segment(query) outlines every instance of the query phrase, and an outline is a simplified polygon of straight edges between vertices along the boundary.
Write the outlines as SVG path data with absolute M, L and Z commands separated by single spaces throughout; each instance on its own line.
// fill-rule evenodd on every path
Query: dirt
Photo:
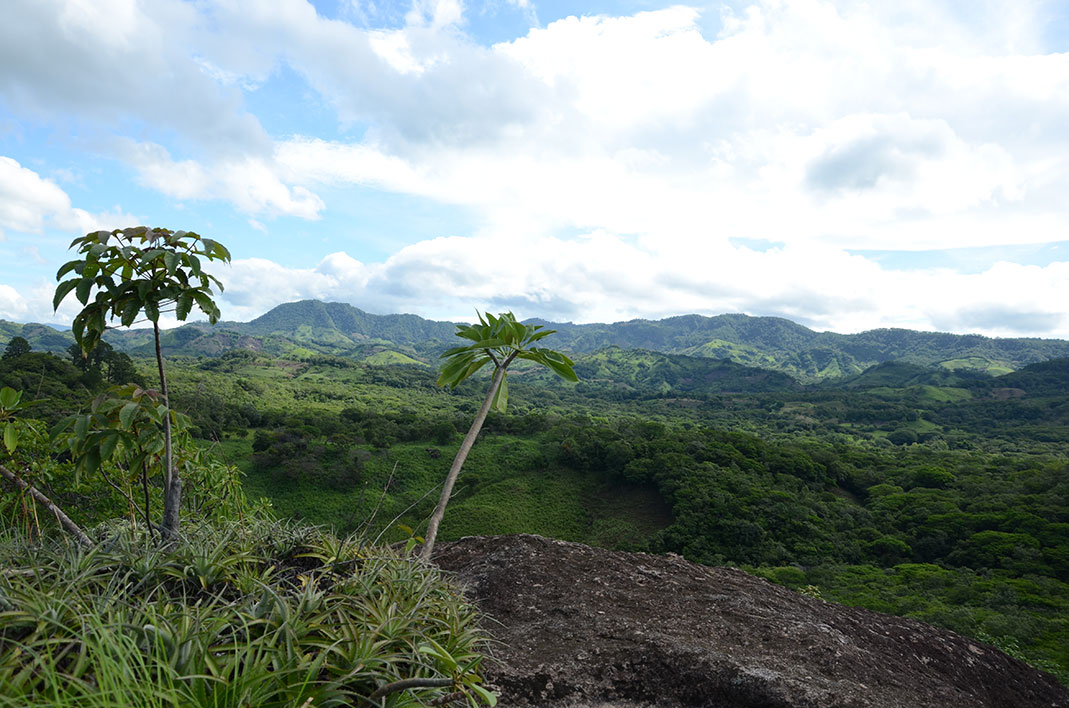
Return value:
M 705 706 L 712 708 L 1069 708 L 1069 691 L 1052 677 L 981 643 L 919 622 L 810 598 L 733 568 L 704 567 L 673 556 L 615 552 L 529 535 L 467 538 L 438 546 L 434 561 L 454 575 L 486 614 L 485 626 L 497 640 L 484 676 L 500 693 L 502 706 L 606 707 Z

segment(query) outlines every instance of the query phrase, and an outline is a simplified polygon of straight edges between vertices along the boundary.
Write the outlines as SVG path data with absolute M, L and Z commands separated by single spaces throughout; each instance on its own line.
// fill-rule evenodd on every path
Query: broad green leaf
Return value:
M 166 268 L 168 275 L 174 276 L 175 272 L 178 267 L 180 258 L 178 253 L 170 252 L 165 252 L 163 255 Z
M 144 303 L 144 311 L 147 318 L 154 323 L 158 322 L 159 316 L 159 308 L 156 302 L 149 300 Z
M 9 454 L 14 453 L 18 444 L 18 434 L 13 422 L 8 422 L 5 426 L 3 437 L 5 447 Z
M 121 322 L 123 326 L 128 326 L 134 322 L 141 309 L 141 303 L 132 297 L 123 304 L 121 314 Z
M 99 469 L 101 462 L 101 457 L 99 448 L 89 448 L 81 460 L 88 474 L 93 474 Z
M 74 434 L 79 440 L 83 440 L 87 437 L 89 421 L 88 416 L 78 416 L 76 421 Z
M 127 429 L 131 428 L 134 418 L 140 406 L 137 402 L 129 402 L 123 406 L 119 413 L 120 424 Z
M 93 287 L 93 279 L 88 277 L 83 277 L 78 283 L 75 289 L 75 295 L 78 297 L 78 301 L 83 305 L 89 302 L 89 292 Z
M 19 403 L 22 393 L 10 387 L 3 387 L 0 391 L 0 404 L 3 408 L 12 409 Z
M 176 301 L 176 310 L 175 312 L 177 320 L 184 321 L 190 312 L 193 302 L 193 296 L 191 292 L 187 291 L 179 296 Z
M 60 283 L 57 287 L 55 295 L 53 300 L 54 310 L 58 309 L 59 305 L 72 289 L 76 287 L 80 281 L 80 279 L 73 279 Z
M 492 408 L 502 413 L 506 412 L 508 397 L 508 392 L 507 375 L 504 375 L 499 386 L 492 403 Z
M 112 455 L 119 440 L 119 434 L 115 431 L 110 431 L 102 438 L 99 449 L 99 456 L 102 461 L 107 461 Z
M 56 278 L 57 281 L 61 279 L 64 275 L 73 270 L 75 270 L 85 262 L 78 260 L 74 260 L 66 263 L 60 267 L 57 273 Z

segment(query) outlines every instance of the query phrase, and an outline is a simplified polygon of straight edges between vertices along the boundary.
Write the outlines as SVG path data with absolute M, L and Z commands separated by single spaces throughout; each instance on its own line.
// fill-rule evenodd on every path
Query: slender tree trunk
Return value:
M 57 520 L 66 531 L 71 534 L 85 547 L 91 548 L 94 544 L 75 522 L 68 517 L 52 500 L 33 486 L 13 473 L 4 466 L 0 465 L 0 474 L 21 489 L 27 492 L 39 503 L 55 516 Z
M 476 417 L 459 449 L 446 478 L 439 501 L 430 519 L 426 535 L 426 539 L 421 552 L 421 559 L 429 562 L 432 554 L 435 541 L 439 526 L 442 520 L 456 480 L 461 469 L 476 439 L 487 416 L 497 391 L 505 374 L 505 366 L 497 366 L 489 390 Z
M 179 510 L 181 499 L 181 480 L 173 462 L 171 419 L 168 393 L 160 340 L 160 334 L 158 324 L 153 322 L 155 350 L 160 380 L 161 394 L 165 408 L 164 427 L 165 456 L 164 495 L 164 506 L 161 532 L 164 542 L 169 541 L 177 535 L 179 528 Z

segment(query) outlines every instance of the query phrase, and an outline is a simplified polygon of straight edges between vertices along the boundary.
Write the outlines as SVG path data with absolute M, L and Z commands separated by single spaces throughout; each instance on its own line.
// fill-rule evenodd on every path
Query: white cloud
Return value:
M 290 186 L 280 180 L 271 161 L 247 156 L 220 160 L 207 165 L 194 160 L 173 161 L 167 150 L 160 145 L 122 140 L 120 151 L 128 162 L 135 166 L 142 183 L 178 200 L 199 199 L 226 199 L 242 211 L 248 213 L 286 214 L 307 219 L 316 219 L 325 205 L 319 197 L 300 185 Z
M 1069 55 L 1017 56 L 987 54 L 1001 47 L 993 37 L 975 38 L 952 13 L 918 4 L 900 7 L 894 25 L 871 8 L 811 0 L 793 3 L 756 3 L 737 15 L 727 14 L 719 37 L 702 35 L 699 10 L 682 7 L 618 18 L 567 18 L 485 52 L 441 36 L 434 46 L 448 57 L 433 71 L 417 71 L 395 59 L 390 96 L 370 95 L 372 69 L 359 64 L 319 72 L 319 84 L 343 114 L 372 120 L 370 136 L 357 143 L 298 137 L 279 142 L 275 156 L 294 182 L 366 185 L 476 208 L 491 231 L 518 226 L 534 233 L 597 228 L 667 240 L 763 238 L 854 248 L 925 249 L 1063 240 L 1067 209 L 1057 195 L 1069 187 L 1069 162 L 1050 154 L 1049 145 L 1069 142 L 1062 120 L 1069 117 Z M 492 108 L 457 91 L 445 107 L 431 101 L 401 118 L 391 112 L 455 87 L 462 69 L 465 84 L 478 75 L 483 93 L 498 99 Z M 431 41 L 403 27 L 389 35 L 415 56 Z M 317 61 L 307 42 L 294 44 L 288 59 L 301 67 Z M 300 29 L 309 37 L 324 31 L 319 22 Z M 475 129 L 489 115 L 488 130 Z
M 569 17 L 493 46 L 479 46 L 465 31 L 474 2 L 421 0 L 399 6 L 350 0 L 347 13 L 375 27 L 324 18 L 305 0 L 176 2 L 17 1 L 0 33 L 0 92 L 22 115 L 74 113 L 106 134 L 119 124 L 127 136 L 106 142 L 152 188 L 177 200 L 225 200 L 244 212 L 255 230 L 261 216 L 327 217 L 349 190 L 372 188 L 466 208 L 477 227 L 459 236 L 436 232 L 374 264 L 334 253 L 313 269 L 295 270 L 264 260 L 236 260 L 227 296 L 239 317 L 297 297 L 351 298 L 377 311 L 404 309 L 453 318 L 479 305 L 585 320 L 732 310 L 789 316 L 815 326 L 849 330 L 881 325 L 1066 333 L 1063 263 L 1033 270 L 1005 263 L 973 276 L 947 271 L 891 271 L 846 250 L 917 250 L 1065 241 L 1069 212 L 1069 55 L 1044 48 L 1042 3 L 870 2 L 859 0 L 754 0 L 718 10 L 679 6 L 622 17 Z M 242 95 L 267 86 L 278 67 L 298 75 L 334 113 L 340 130 L 311 127 L 268 137 Z M 91 216 L 74 209 L 61 189 L 31 172 L 23 201 L 7 197 L 0 173 L 0 223 L 31 231 Z M 766 239 L 783 245 L 764 254 L 730 245 L 740 239 Z M 507 0 L 530 14 L 537 3 Z
M 82 209 L 74 208 L 67 193 L 50 180 L 44 178 L 9 157 L 0 156 L 0 237 L 4 229 L 32 233 L 42 233 L 47 227 L 80 234 L 99 229 L 111 229 L 131 225 L 136 219 L 124 213 L 117 206 L 113 211 L 92 214 Z
M 73 112 L 86 122 L 109 127 L 119 121 L 134 119 L 157 130 L 174 131 L 214 151 L 227 153 L 268 148 L 267 137 L 256 119 L 241 109 L 241 94 L 221 86 L 200 68 L 190 51 L 196 51 L 200 42 L 217 40 L 206 28 L 196 6 L 174 0 L 139 3 L 132 0 L 15 0 L 5 4 L 5 21 L 0 24 L 0 87 L 10 108 L 61 119 Z
M 437 238 L 408 246 L 381 263 L 364 264 L 343 253 L 330 254 L 316 268 L 292 269 L 264 259 L 239 259 L 225 276 L 224 313 L 228 319 L 250 319 L 280 303 L 308 298 L 346 301 L 372 312 L 411 312 L 438 319 L 467 319 L 475 309 L 513 309 L 518 315 L 584 322 L 666 317 L 686 311 L 712 315 L 727 312 L 785 316 L 817 329 L 850 332 L 879 327 L 975 332 L 996 336 L 1069 337 L 1069 320 L 1061 303 L 1069 301 L 1069 262 L 1039 267 L 1000 263 L 981 273 L 966 275 L 943 269 L 908 272 L 884 269 L 873 261 L 832 248 L 774 248 L 765 252 L 713 244 L 686 253 L 660 252 L 614 234 L 596 232 L 571 240 L 552 238 L 518 241 L 505 251 L 499 238 Z
M 30 304 L 11 286 L 0 284 L 0 319 L 6 319 L 12 321 L 25 321 L 26 316 L 30 308 Z

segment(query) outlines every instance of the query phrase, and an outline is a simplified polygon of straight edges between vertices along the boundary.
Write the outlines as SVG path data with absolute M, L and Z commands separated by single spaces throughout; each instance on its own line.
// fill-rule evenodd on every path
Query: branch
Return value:
M 66 531 L 74 536 L 84 547 L 91 548 L 94 544 L 75 522 L 68 517 L 57 505 L 35 487 L 22 479 L 2 465 L 0 465 L 0 474 L 14 484 L 21 490 L 28 492 L 37 502 L 41 504 L 49 511 L 54 514 L 57 520 Z
M 436 688 L 452 686 L 455 681 L 451 678 L 409 678 L 385 684 L 370 695 L 367 700 L 373 701 L 392 693 L 413 688 Z
M 128 502 L 131 508 L 137 509 L 141 514 L 151 536 L 153 525 L 147 514 L 147 510 L 140 510 L 137 505 L 129 494 L 115 483 L 105 471 L 102 465 L 99 469 L 102 476 L 106 482 L 120 493 Z

